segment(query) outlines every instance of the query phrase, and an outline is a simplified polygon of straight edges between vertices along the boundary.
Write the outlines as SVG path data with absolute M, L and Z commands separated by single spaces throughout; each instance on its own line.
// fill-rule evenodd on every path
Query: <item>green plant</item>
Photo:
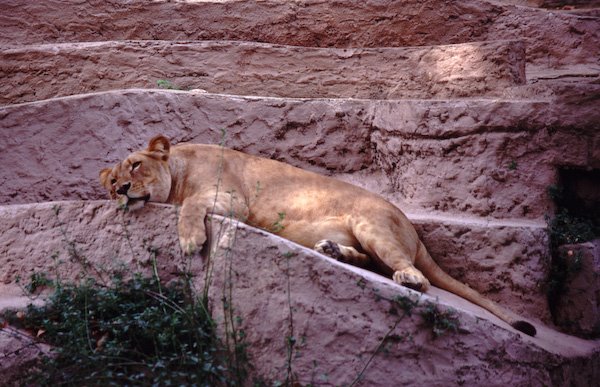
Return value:
M 581 243 L 591 240 L 595 238 L 595 225 L 591 220 L 571 215 L 567 209 L 561 208 L 553 219 L 548 219 L 548 226 L 549 234 L 553 250 L 554 249 L 561 245 Z
M 395 308 L 400 308 L 408 316 L 412 316 L 413 311 L 419 304 L 419 298 L 415 299 L 405 296 L 397 296 L 393 298 L 392 308 L 390 309 L 390 313 L 399 314 Z
M 28 283 L 22 286 L 22 290 L 23 290 L 28 294 L 34 294 L 38 289 L 45 288 L 49 286 L 53 285 L 53 281 L 47 277 L 47 273 L 43 272 L 32 273 Z M 17 275 L 16 280 L 17 284 L 21 284 L 21 277 Z
M 284 230 L 286 228 L 283 224 L 286 214 L 283 212 L 278 212 L 278 219 L 273 224 L 270 231 L 275 234 L 280 232 Z
M 222 223 L 217 235 L 217 239 L 226 238 L 227 242 L 227 246 L 221 246 L 226 261 L 226 265 L 224 269 L 224 278 L 221 298 L 223 310 L 224 322 L 224 348 L 227 355 L 225 357 L 226 364 L 229 370 L 230 379 L 228 384 L 233 385 L 240 386 L 244 384 L 248 376 L 249 366 L 249 360 L 247 354 L 246 334 L 242 327 L 243 318 L 236 314 L 233 299 L 233 288 L 236 274 L 233 268 L 233 247 L 237 230 L 237 221 L 230 217 L 228 226 Z M 210 260 L 212 260 L 216 252 L 212 252 Z
M 207 300 L 197 299 L 187 291 L 187 287 L 179 280 L 161 288 L 157 278 L 145 278 L 138 275 L 128 281 L 116 280 L 112 286 L 104 286 L 89 278 L 79 284 L 57 283 L 55 290 L 44 306 L 30 305 L 21 319 L 16 312 L 8 312 L 5 318 L 12 324 L 40 333 L 42 339 L 53 346 L 53 353 L 42 361 L 37 371 L 26 382 L 44 385 L 101 385 L 146 384 L 162 385 L 179 384 L 212 385 L 226 383 L 227 369 L 223 366 L 220 343 L 215 334 L 214 324 L 208 311 Z
M 170 81 L 169 80 L 159 79 L 161 80 L 157 80 L 157 84 L 158 88 L 162 89 L 175 90 L 181 90 L 181 88 L 174 84 Z
M 580 254 L 570 258 L 567 253 L 558 248 L 563 245 L 583 243 L 597 238 L 600 234 L 600 224 L 599 220 L 578 210 L 577 205 L 573 203 L 565 189 L 562 185 L 552 185 L 547 188 L 548 195 L 557 204 L 557 210 L 554 217 L 547 216 L 548 232 L 550 243 L 550 250 L 552 258 L 549 274 L 545 285 L 550 309 L 554 316 L 561 297 L 568 289 L 569 277 L 580 270 L 582 263 Z
M 546 190 L 549 197 L 556 203 L 560 203 L 563 201 L 564 197 L 564 188 L 560 185 L 549 185 Z
M 452 308 L 444 311 L 440 310 L 437 305 L 430 302 L 426 302 L 423 309 L 419 312 L 426 326 L 431 328 L 435 338 L 437 338 L 449 331 L 458 332 L 460 323 L 457 317 L 457 313 Z

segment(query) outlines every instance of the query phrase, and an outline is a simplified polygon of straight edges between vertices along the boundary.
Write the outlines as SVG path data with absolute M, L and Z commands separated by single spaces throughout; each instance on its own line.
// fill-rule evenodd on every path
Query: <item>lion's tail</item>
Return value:
M 456 280 L 442 270 L 431 257 L 422 243 L 420 243 L 415 265 L 433 285 L 448 291 L 466 299 L 482 307 L 509 324 L 514 328 L 530 336 L 535 336 L 537 332 L 535 327 L 530 323 L 524 320 L 516 319 L 508 313 L 499 305 L 485 297 L 473 289 L 459 281 Z

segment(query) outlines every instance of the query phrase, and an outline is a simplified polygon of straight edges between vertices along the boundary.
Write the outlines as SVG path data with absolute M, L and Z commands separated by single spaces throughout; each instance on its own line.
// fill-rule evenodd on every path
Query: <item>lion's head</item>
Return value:
M 123 161 L 110 168 L 106 168 L 100 171 L 100 181 L 107 190 L 111 199 L 117 200 L 120 206 L 133 210 L 143 207 L 147 201 L 158 202 L 166 202 L 169 196 L 171 185 L 171 177 L 168 163 L 170 147 L 169 139 L 160 135 L 151 139 L 146 150 L 138 151 L 131 154 Z

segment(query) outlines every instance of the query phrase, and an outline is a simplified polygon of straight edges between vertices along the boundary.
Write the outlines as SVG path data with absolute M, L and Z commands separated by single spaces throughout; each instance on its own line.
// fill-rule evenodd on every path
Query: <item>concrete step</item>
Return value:
M 557 168 L 561 166 L 585 168 L 600 166 L 600 134 L 593 129 L 600 120 L 600 111 L 552 101 L 480 99 L 383 101 L 343 99 L 291 99 L 260 97 L 241 97 L 177 91 L 140 89 L 82 95 L 0 108 L 0 161 L 5 167 L 0 170 L 0 203 L 11 204 L 58 200 L 103 198 L 105 194 L 97 179 L 99 169 L 119 160 L 132 150 L 145 147 L 148 139 L 159 132 L 168 135 L 175 142 L 225 143 L 228 147 L 290 163 L 296 166 L 342 178 L 381 194 L 405 208 L 495 219 L 525 219 L 540 221 L 553 209 L 546 189 L 557 182 Z
M 82 276 L 93 276 L 102 281 L 110 281 L 110 272 L 115 269 L 126 277 L 135 272 L 151 274 L 154 252 L 160 278 L 166 282 L 184 270 L 191 272 L 197 288 L 202 290 L 209 263 L 213 274 L 210 295 L 215 319 L 221 328 L 224 319 L 220 302 L 224 296 L 237 315 L 242 316 L 250 356 L 258 374 L 270 380 L 280 380 L 287 356 L 285 336 L 299 337 L 293 360 L 294 372 L 308 384 L 311 375 L 325 375 L 336 383 L 349 383 L 364 369 L 363 382 L 376 386 L 388 386 L 391 379 L 396 383 L 408 383 L 412 380 L 431 381 L 445 385 L 463 384 L 475 385 L 484 380 L 497 380 L 499 384 L 528 385 L 533 379 L 543 384 L 596 380 L 600 342 L 583 340 L 558 333 L 536 322 L 538 335 L 534 338 L 520 334 L 487 312 L 449 293 L 435 289 L 421 296 L 378 275 L 334 261 L 271 234 L 239 224 L 234 229 L 228 221 L 215 216 L 211 232 L 213 244 L 210 260 L 196 256 L 189 260 L 179 254 L 175 209 L 170 206 L 150 204 L 139 212 L 125 214 L 106 201 L 60 202 L 0 207 L 0 266 L 4 269 L 0 294 L 16 295 L 14 280 L 18 273 L 25 281 L 34 271 L 47 273 L 49 277 L 75 281 Z M 460 328 L 455 332 L 451 331 L 436 339 L 417 311 L 429 302 L 442 309 L 453 308 Z M 393 300 L 398 296 L 419 299 L 421 306 L 406 318 Z M 397 339 L 387 342 L 385 354 L 376 354 L 379 344 L 390 334 Z M 398 360 L 419 374 L 397 367 Z M 365 369 L 368 360 L 375 352 L 375 361 Z M 281 332 L 281 341 L 273 337 L 273 332 Z M 232 286 L 231 292 L 223 293 L 227 283 Z M 289 333 L 290 318 L 295 330 Z
M 529 62 L 550 67 L 594 61 L 600 56 L 598 16 L 561 13 L 550 10 L 522 7 L 497 2 L 473 0 L 465 2 L 455 2 L 439 0 L 407 0 L 400 2 L 366 2 L 362 0 L 335 1 L 305 0 L 298 2 L 284 2 L 275 0 L 234 2 L 229 1 L 151 2 L 136 0 L 115 6 L 109 2 L 80 2 L 76 4 L 63 0 L 43 0 L 24 3 L 18 0 L 4 0 L 0 6 L 0 43 L 10 45 L 91 41 L 128 40 L 241 40 L 301 46 L 336 47 L 388 47 L 454 44 L 478 41 L 524 39 L 527 43 L 527 57 Z
M 206 41 L 202 42 L 128 41 L 123 42 L 74 43 L 23 46 L 0 49 L 0 75 L 5 81 L 0 88 L 0 104 L 10 104 L 90 92 L 132 88 L 156 88 L 159 80 L 167 87 L 185 90 L 200 89 L 215 93 L 279 97 L 392 99 L 409 98 L 446 98 L 502 95 L 504 89 L 525 84 L 525 45 L 519 41 L 482 42 L 443 46 L 402 48 L 363 48 L 347 49 L 299 47 L 247 42 Z

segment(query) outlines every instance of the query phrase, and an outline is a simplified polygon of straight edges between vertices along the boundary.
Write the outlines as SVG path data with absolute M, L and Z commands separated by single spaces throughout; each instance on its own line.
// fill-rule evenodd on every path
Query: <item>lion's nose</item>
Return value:
M 130 183 L 125 183 L 127 184 L 122 185 L 116 192 L 121 195 L 126 195 L 131 185 Z

